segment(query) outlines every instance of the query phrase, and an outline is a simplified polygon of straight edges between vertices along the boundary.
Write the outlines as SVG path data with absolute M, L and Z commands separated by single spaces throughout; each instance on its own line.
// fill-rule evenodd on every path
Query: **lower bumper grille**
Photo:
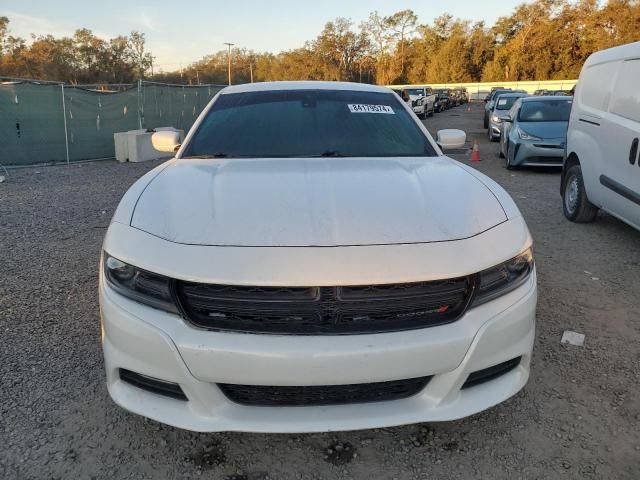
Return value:
M 150 392 L 175 399 L 188 401 L 188 399 L 179 385 L 174 383 L 168 382 L 137 373 L 126 369 L 119 369 L 119 376 L 121 380 L 129 384 Z
M 519 366 L 522 357 L 517 357 L 505 362 L 477 371 L 471 373 L 461 388 L 464 389 L 490 381 L 505 374 Z
M 320 386 L 267 386 L 224 384 L 217 384 L 227 398 L 236 403 L 251 406 L 309 406 L 334 405 L 376 402 L 403 399 L 414 395 L 421 391 L 428 383 L 431 376 L 384 382 L 342 385 Z

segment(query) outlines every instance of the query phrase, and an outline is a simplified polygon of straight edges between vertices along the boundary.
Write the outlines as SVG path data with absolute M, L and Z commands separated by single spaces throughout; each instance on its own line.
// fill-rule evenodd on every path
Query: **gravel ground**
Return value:
M 0 479 L 85 479 L 208 478 L 228 480 L 308 479 L 543 478 L 640 479 L 640 341 L 640 265 L 640 233 L 603 213 L 594 224 L 576 225 L 564 220 L 558 191 L 559 175 L 552 171 L 506 171 L 482 129 L 481 105 L 453 109 L 425 121 L 430 129 L 462 128 L 479 141 L 482 161 L 473 165 L 502 184 L 518 203 L 534 236 L 539 279 L 538 333 L 531 378 L 524 390 L 502 405 L 461 421 L 334 434 L 281 435 L 251 434 L 198 434 L 171 428 L 123 411 L 112 403 L 105 388 L 97 300 L 97 268 L 102 236 L 120 197 L 132 182 L 158 163 L 128 164 L 105 162 L 14 170 L 0 187 L 0 324 L 2 335 L 0 350 Z M 584 347 L 560 345 L 563 330 L 574 330 L 587 335 Z M 467 162 L 468 152 L 455 157 Z

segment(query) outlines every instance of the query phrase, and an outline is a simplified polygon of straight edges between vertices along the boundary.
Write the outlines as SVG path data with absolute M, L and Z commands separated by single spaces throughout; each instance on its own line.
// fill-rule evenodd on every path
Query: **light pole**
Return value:
M 228 46 L 228 84 L 231 85 L 231 47 L 235 45 L 234 44 L 225 42 L 224 44 Z

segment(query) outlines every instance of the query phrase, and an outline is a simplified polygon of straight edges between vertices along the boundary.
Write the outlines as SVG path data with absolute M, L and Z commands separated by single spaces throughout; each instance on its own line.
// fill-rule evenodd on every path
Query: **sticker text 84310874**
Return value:
M 361 104 L 348 104 L 348 107 L 351 113 L 368 113 L 391 114 L 395 114 L 394 110 L 389 106 L 383 105 Z

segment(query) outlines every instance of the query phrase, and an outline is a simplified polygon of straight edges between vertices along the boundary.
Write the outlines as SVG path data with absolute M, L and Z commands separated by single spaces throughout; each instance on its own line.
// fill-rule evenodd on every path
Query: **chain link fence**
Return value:
M 18 79 L 0 79 L 0 165 L 25 165 L 47 163 L 70 162 L 92 159 L 114 158 L 114 133 L 143 128 L 149 129 L 166 126 L 170 126 L 188 131 L 201 111 L 225 85 L 204 85 L 190 86 L 141 81 L 135 84 L 117 85 L 69 85 L 60 83 Z

